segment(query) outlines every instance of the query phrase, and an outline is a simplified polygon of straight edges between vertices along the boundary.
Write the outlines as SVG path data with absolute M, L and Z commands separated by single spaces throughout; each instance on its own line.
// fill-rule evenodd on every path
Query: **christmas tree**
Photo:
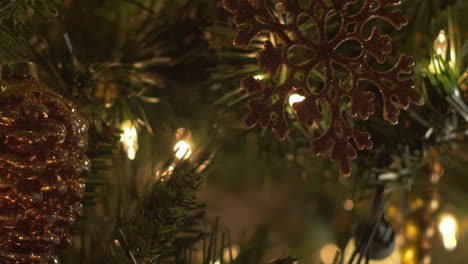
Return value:
M 468 24 L 463 15 L 468 11 L 468 1 L 455 0 L 101 0 L 0 0 L 0 57 L 2 61 L 0 111 L 0 264 L 90 263 L 257 264 L 264 263 L 287 264 L 391 264 L 467 263 L 468 257 L 467 179 L 468 163 Z

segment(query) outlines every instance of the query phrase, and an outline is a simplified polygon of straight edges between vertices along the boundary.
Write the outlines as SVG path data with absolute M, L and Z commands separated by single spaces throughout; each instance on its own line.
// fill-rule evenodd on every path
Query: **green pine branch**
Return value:
M 49 0 L 45 1 L 39 0 L 16 0 L 14 1 L 0 1 L 0 25 L 7 25 L 15 27 L 19 25 L 23 25 L 27 23 L 30 18 L 30 10 L 33 10 L 42 15 L 47 17 L 52 16 L 57 14 L 61 0 Z
M 188 213 L 198 208 L 195 202 L 197 192 L 200 186 L 201 180 L 201 176 L 197 171 L 197 167 L 205 161 L 207 156 L 202 156 L 199 161 L 194 162 L 182 161 L 172 168 L 167 167 L 162 169 L 162 171 L 167 171 L 169 179 L 156 181 L 140 198 L 134 210 L 127 212 L 117 223 L 114 234 L 115 240 L 119 243 L 113 243 L 109 251 L 109 257 L 108 262 L 115 263 L 154 263 L 173 256 L 176 251 L 174 244 L 177 238 L 175 237 L 185 228 L 187 223 L 194 221 Z

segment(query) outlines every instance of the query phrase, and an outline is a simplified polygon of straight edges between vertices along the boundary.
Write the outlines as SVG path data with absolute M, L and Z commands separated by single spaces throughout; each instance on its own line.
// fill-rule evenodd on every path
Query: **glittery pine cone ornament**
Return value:
M 78 114 L 73 104 L 38 82 L 35 65 L 31 63 L 16 63 L 3 66 L 0 96 L 0 264 L 41 264 L 60 263 L 56 254 L 56 248 L 67 247 L 70 243 L 70 236 L 67 229 L 81 212 L 81 202 L 84 192 L 84 176 L 89 170 L 90 163 L 85 153 L 87 142 L 87 124 Z

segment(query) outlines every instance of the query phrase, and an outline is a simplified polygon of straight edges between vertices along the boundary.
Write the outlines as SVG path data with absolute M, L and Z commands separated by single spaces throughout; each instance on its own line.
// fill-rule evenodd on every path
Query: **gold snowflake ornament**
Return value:
M 360 82 L 370 82 L 378 88 L 382 97 L 384 106 L 383 117 L 392 124 L 398 123 L 399 108 L 405 109 L 412 103 L 421 106 L 424 102 L 423 97 L 413 89 L 414 81 L 400 75 L 411 74 L 414 63 L 413 58 L 402 55 L 396 65 L 389 71 L 381 72 L 372 68 L 366 59 L 370 54 L 380 64 L 385 63 L 385 56 L 392 51 L 391 40 L 388 35 L 383 35 L 379 27 L 374 27 L 369 37 L 363 37 L 363 27 L 371 20 L 377 18 L 385 20 L 398 29 L 407 24 L 407 20 L 400 10 L 389 11 L 387 7 L 399 5 L 401 0 L 364 0 L 360 10 L 353 14 L 346 14 L 347 6 L 358 0 L 310 0 L 306 7 L 295 0 L 279 0 L 277 5 L 290 16 L 290 23 L 283 24 L 267 8 L 266 0 L 223 0 L 224 8 L 233 14 L 237 30 L 234 45 L 247 48 L 254 37 L 263 32 L 274 33 L 282 42 L 276 48 L 270 41 L 266 41 L 263 50 L 258 53 L 257 58 L 259 65 L 273 77 L 277 76 L 280 66 L 284 64 L 288 70 L 286 79 L 281 84 L 270 86 L 250 75 L 241 80 L 241 86 L 250 94 L 259 95 L 248 102 L 250 111 L 245 118 L 245 125 L 250 128 L 257 124 L 266 128 L 272 120 L 272 129 L 279 139 L 283 140 L 290 132 L 285 115 L 285 107 L 288 98 L 293 92 L 305 96 L 304 100 L 293 104 L 299 122 L 308 127 L 324 118 L 324 113 L 319 106 L 320 101 L 327 104 L 330 122 L 328 128 L 323 134 L 311 141 L 312 154 L 316 156 L 325 154 L 332 143 L 329 158 L 338 164 L 341 172 L 349 176 L 351 169 L 350 161 L 357 157 L 356 148 L 350 143 L 351 138 L 358 150 L 371 149 L 373 145 L 369 133 L 353 129 L 339 110 L 344 99 L 349 99 L 350 105 L 348 112 L 351 117 L 358 116 L 365 121 L 375 111 L 373 103 L 375 95 L 372 91 L 361 91 Z M 298 46 L 313 52 L 314 56 L 304 64 L 298 65 L 290 61 L 287 53 Z M 308 76 L 318 67 L 322 67 L 325 77 L 324 85 L 320 91 L 315 91 L 309 87 L 307 79 L 299 76 Z M 340 45 L 349 40 L 357 41 L 361 47 L 361 53 L 354 57 L 347 57 L 335 51 Z M 317 39 L 310 40 L 299 27 L 298 19 L 305 14 L 317 27 Z M 326 18 L 335 11 L 340 16 L 341 26 L 337 34 L 330 38 L 326 32 Z M 334 64 L 343 67 L 352 79 L 349 87 L 342 87 L 333 71 Z

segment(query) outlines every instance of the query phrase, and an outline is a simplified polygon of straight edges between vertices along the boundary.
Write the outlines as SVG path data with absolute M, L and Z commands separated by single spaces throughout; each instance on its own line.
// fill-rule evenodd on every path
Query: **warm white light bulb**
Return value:
M 440 55 L 445 61 L 447 56 L 448 42 L 446 36 L 446 34 L 444 30 L 441 30 L 438 36 L 434 42 L 434 49 L 438 55 Z
M 265 79 L 266 75 L 262 74 L 258 74 L 260 75 L 256 75 L 253 77 L 257 80 L 261 80 Z
M 444 42 L 446 41 L 445 31 L 443 30 L 441 30 L 438 37 L 439 38 L 439 42 L 443 43 Z
M 347 211 L 351 211 L 354 207 L 354 202 L 350 199 L 348 199 L 344 201 L 343 204 L 343 208 Z
M 443 242 L 444 246 L 447 250 L 453 250 L 456 248 L 457 244 L 457 237 L 456 239 L 457 233 L 458 225 L 456 220 L 454 216 L 449 214 L 445 214 L 441 219 L 439 223 L 439 230 L 442 237 Z
M 441 30 L 438 35 L 433 44 L 433 48 L 438 56 L 440 56 L 445 62 L 447 59 L 447 54 L 449 49 L 449 45 L 445 30 Z M 429 70 L 433 73 L 440 73 L 440 72 L 442 65 L 440 65 L 439 60 L 434 57 L 434 58 L 431 59 L 431 62 L 429 66 Z M 450 62 L 449 60 L 448 64 L 452 66 L 454 57 L 452 57 Z M 455 56 L 452 53 L 451 56 Z M 453 53 L 453 51 L 450 52 Z
M 128 121 L 123 122 L 121 126 L 122 132 L 120 141 L 122 142 L 124 150 L 125 151 L 127 152 L 127 155 L 130 160 L 134 160 L 136 155 L 136 153 L 138 150 L 138 134 L 136 128 L 137 127 L 133 125 L 131 121 L 127 120 Z
M 225 248 L 223 251 L 223 258 L 226 263 L 231 260 L 231 253 L 232 255 L 232 260 L 234 260 L 239 256 L 240 252 L 240 248 L 239 246 L 234 244 L 229 248 Z
M 182 140 L 178 142 L 177 142 L 175 146 L 174 145 L 175 156 L 180 159 L 186 159 L 190 157 L 192 152 L 191 153 L 191 148 L 190 144 L 183 140 Z
M 334 244 L 327 244 L 321 248 L 320 253 L 321 262 L 324 264 L 332 264 L 335 259 L 336 254 L 340 252 L 339 247 Z
M 445 216 L 441 221 L 439 225 L 439 228 L 442 233 L 448 235 L 454 234 L 456 229 L 456 223 L 454 218 L 450 216 Z
M 136 152 L 135 148 L 131 147 L 132 148 L 128 148 L 127 153 L 128 157 L 130 160 L 134 160 L 136 156 Z
M 135 144 L 135 143 L 134 139 L 129 139 L 126 143 L 129 148 L 134 148 Z
M 451 251 L 455 249 L 457 246 L 457 241 L 455 237 L 453 236 L 449 236 L 451 237 L 445 237 L 447 238 L 443 239 L 444 246 L 447 250 Z
M 114 242 L 115 246 L 120 247 L 121 245 L 119 240 L 117 239 L 115 239 Z
M 293 104 L 298 102 L 302 102 L 305 98 L 305 97 L 299 94 L 291 94 L 289 97 L 289 105 L 292 107 Z

